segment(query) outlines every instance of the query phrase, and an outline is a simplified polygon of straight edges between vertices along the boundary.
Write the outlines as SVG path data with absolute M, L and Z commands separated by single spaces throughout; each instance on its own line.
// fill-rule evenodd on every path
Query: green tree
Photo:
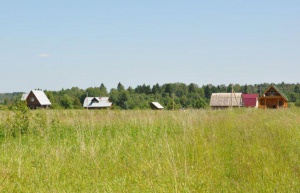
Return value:
M 297 84 L 294 89 L 295 94 L 296 93 L 300 93 L 300 86 Z
M 210 99 L 212 92 L 210 88 L 210 85 L 206 85 L 204 88 L 205 97 L 206 99 Z
M 242 92 L 245 94 L 249 93 L 248 89 L 248 85 L 246 83 L 246 85 L 242 87 Z
M 76 97 L 73 102 L 73 107 L 76 109 L 81 109 L 83 107 L 81 102 L 80 102 L 79 98 Z
M 129 100 L 129 96 L 128 91 L 122 91 L 120 94 L 117 102 L 118 106 L 122 108 L 123 109 L 128 109 L 128 106 L 127 101 Z
M 103 85 L 105 84 L 101 83 L 100 88 L 100 95 L 103 96 L 107 96 L 108 95 L 107 90 L 107 88 Z
M 65 93 L 62 97 L 60 102 L 61 106 L 65 108 L 66 109 L 72 109 L 73 107 L 73 102 L 71 97 L 70 97 L 66 94 Z
M 201 108 L 206 108 L 208 105 L 206 101 L 204 99 L 200 98 L 196 101 L 196 102 L 194 106 L 194 108 L 200 109 Z
M 120 92 L 125 90 L 124 86 L 119 82 L 117 86 L 117 90 Z
M 157 94 L 161 92 L 161 90 L 159 84 L 158 83 L 154 85 L 153 85 L 152 89 L 152 93 L 155 94 Z

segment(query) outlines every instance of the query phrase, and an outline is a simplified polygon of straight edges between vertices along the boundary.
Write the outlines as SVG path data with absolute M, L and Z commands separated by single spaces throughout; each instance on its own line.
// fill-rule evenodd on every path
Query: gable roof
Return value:
M 112 103 L 112 102 L 109 101 L 109 97 L 86 97 L 84 101 L 83 106 L 85 108 L 100 108 L 111 107 Z
M 152 105 L 158 109 L 163 109 L 164 108 L 160 103 L 156 102 L 151 102 Z
M 231 100 L 232 102 L 232 106 L 236 107 L 238 106 L 242 106 L 242 96 L 241 98 L 242 93 L 233 93 L 235 94 L 229 93 L 212 93 L 210 102 L 210 106 L 215 107 L 230 107 L 231 105 Z M 231 99 L 232 97 L 232 101 Z
M 51 103 L 45 93 L 41 90 L 32 90 L 31 92 L 33 93 L 41 105 L 51 105 Z
M 288 101 L 288 98 L 274 85 L 270 85 L 265 91 L 259 98 L 260 99 L 263 97 L 265 97 L 265 95 L 269 90 L 270 88 L 274 88 L 278 93 L 278 94 L 284 98 L 284 99 Z
M 242 94 L 243 104 L 243 106 L 250 107 L 255 107 L 257 103 L 258 95 L 259 94 Z

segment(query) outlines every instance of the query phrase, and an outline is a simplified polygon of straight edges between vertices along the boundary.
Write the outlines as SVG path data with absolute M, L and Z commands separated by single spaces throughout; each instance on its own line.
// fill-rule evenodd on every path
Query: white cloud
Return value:
M 51 56 L 47 53 L 41 53 L 43 54 L 39 54 L 38 56 L 43 58 L 47 58 Z

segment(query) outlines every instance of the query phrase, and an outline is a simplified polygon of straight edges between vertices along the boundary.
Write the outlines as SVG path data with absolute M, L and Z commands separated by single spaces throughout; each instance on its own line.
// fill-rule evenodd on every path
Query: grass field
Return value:
M 0 111 L 0 192 L 300 192 L 300 109 L 270 110 L 236 109 L 219 111 L 201 110 L 173 111 L 105 111 L 68 110 L 29 111 L 26 118 L 9 111 Z M 26 128 L 21 135 L 22 126 Z

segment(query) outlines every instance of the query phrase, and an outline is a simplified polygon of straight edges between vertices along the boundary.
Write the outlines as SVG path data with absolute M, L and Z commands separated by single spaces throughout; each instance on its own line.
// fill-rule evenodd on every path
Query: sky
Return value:
M 249 1 L 235 0 L 228 1 L 220 0 L 211 1 L 207 0 L 142 0 L 112 0 L 108 1 L 98 0 L 53 0 L 49 1 L 41 0 L 20 0 L 0 1 L 0 93 L 9 92 L 28 92 L 33 89 L 56 90 L 65 89 L 73 87 L 85 88 L 98 86 L 102 83 L 109 89 L 117 87 L 119 81 L 127 88 L 143 84 L 149 85 L 179 82 L 188 84 L 195 83 L 201 86 L 205 84 L 225 84 L 236 83 L 240 84 L 275 83 L 296 83 L 300 81 L 300 0 L 253 0 Z

